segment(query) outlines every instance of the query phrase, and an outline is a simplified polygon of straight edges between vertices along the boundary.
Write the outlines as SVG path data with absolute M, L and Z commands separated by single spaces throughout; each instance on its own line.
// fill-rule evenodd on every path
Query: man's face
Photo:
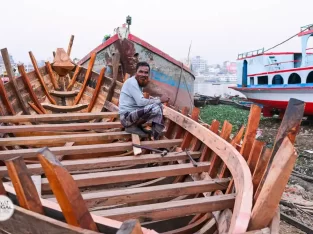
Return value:
M 137 81 L 138 82 L 139 86 L 143 87 L 147 85 L 149 81 L 149 67 L 145 66 L 141 66 L 137 69 L 136 74 L 135 76 Z

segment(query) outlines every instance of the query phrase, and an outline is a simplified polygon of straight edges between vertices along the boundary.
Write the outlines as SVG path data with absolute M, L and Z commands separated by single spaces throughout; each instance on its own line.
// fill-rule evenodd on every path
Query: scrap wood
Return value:
M 282 220 L 307 233 L 313 234 L 313 229 L 306 225 L 298 221 L 290 216 L 287 215 L 281 212 L 280 214 L 281 220 Z

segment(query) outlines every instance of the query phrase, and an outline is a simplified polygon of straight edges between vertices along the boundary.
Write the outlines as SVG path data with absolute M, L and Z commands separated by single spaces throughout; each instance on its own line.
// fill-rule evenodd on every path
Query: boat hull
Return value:
M 91 53 L 96 52 L 96 61 L 93 69 L 98 73 L 105 65 L 107 68 L 106 74 L 112 78 L 112 69 L 110 69 L 113 53 L 120 52 L 121 68 L 123 74 L 127 73 L 131 76 L 135 75 L 137 61 L 145 61 L 149 63 L 151 71 L 150 74 L 151 81 L 147 87 L 145 87 L 144 92 L 148 92 L 151 96 L 161 96 L 165 93 L 170 99 L 169 104 L 180 108 L 188 106 L 191 110 L 193 106 L 193 100 L 194 82 L 195 78 L 191 71 L 181 63 L 177 61 L 161 51 L 135 36 L 130 34 L 125 38 L 120 38 L 117 34 L 96 48 L 82 59 L 79 64 L 86 68 L 89 62 Z M 122 74 L 118 79 L 122 82 L 124 77 Z
M 305 108 L 304 115 L 313 115 L 313 87 L 285 88 L 242 88 L 230 87 L 233 89 L 238 91 L 242 93 L 246 96 L 248 100 L 255 102 L 255 103 L 263 105 L 264 112 L 269 112 L 273 109 L 277 109 L 283 112 L 287 108 L 288 102 L 290 98 L 295 98 L 303 101 L 306 103 Z

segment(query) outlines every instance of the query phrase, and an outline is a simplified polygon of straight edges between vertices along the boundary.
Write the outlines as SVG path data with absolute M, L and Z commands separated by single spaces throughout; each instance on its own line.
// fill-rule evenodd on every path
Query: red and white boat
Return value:
M 252 51 L 238 55 L 237 62 L 237 87 L 229 87 L 242 93 L 251 101 L 263 105 L 263 115 L 268 117 L 276 113 L 283 114 L 290 98 L 295 98 L 306 102 L 305 111 L 305 115 L 313 115 L 313 53 L 308 52 L 313 48 L 307 48 L 308 40 L 313 34 L 313 24 L 302 27 L 297 36 L 301 38 L 302 52 L 274 52 L 268 53 L 264 52 L 264 48 L 259 50 Z

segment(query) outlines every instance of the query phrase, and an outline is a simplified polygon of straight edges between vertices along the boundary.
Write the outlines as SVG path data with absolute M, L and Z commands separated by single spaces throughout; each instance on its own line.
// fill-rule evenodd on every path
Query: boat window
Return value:
M 275 75 L 272 80 L 272 84 L 274 85 L 277 84 L 275 85 L 279 84 L 283 84 L 284 82 L 283 77 L 280 75 Z
M 259 86 L 261 84 L 268 84 L 268 76 L 259 76 L 258 78 L 258 82 Z
M 306 82 L 307 83 L 313 83 L 313 71 L 311 71 L 308 75 Z
M 301 82 L 301 77 L 296 73 L 292 73 L 289 78 L 288 80 L 288 84 L 300 84 Z
M 254 77 L 250 77 L 250 85 L 254 85 Z

